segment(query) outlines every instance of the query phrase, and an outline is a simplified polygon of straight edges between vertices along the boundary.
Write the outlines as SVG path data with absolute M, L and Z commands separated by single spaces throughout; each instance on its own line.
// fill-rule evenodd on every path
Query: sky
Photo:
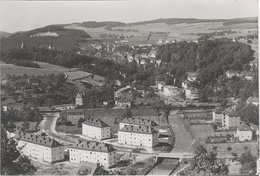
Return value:
M 52 24 L 63 24 L 87 21 L 117 21 L 129 23 L 130 22 L 134 22 L 157 19 L 160 18 L 189 18 L 212 19 L 224 19 L 244 17 L 254 17 L 258 16 L 258 0 L 111 0 L 71 1 L 6 1 L 0 0 L 0 31 L 10 32 L 25 31 L 46 26 Z

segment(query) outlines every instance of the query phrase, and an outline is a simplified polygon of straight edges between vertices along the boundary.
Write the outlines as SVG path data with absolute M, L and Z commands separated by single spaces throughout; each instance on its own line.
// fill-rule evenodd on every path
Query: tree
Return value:
M 195 152 L 195 156 L 193 160 L 192 159 L 190 168 L 193 173 L 198 174 L 202 172 L 205 174 L 203 175 L 227 175 L 229 171 L 227 166 L 222 162 L 218 161 L 216 157 L 217 155 L 216 148 L 209 152 L 207 150 L 203 145 L 200 145 L 196 147 Z
M 241 157 L 240 162 L 242 165 L 248 162 L 255 162 L 255 159 L 251 153 L 251 151 L 247 151 L 243 153 L 242 152 L 240 159 Z
M 133 114 L 132 113 L 129 107 L 127 106 L 129 105 L 127 105 L 123 114 L 122 113 L 122 117 L 125 117 L 123 118 L 128 117 L 132 117 Z
M 78 128 L 82 128 L 82 124 L 85 120 L 82 118 L 81 117 L 78 121 L 77 126 Z
M 256 162 L 246 162 L 248 163 L 244 163 L 240 169 L 240 171 L 239 169 L 240 174 L 245 175 L 255 175 L 256 173 Z
M 4 175 L 10 175 L 27 174 L 31 174 L 36 171 L 36 168 L 32 165 L 30 160 L 25 156 L 21 156 L 20 152 L 17 149 L 17 144 L 13 139 L 9 139 L 7 136 L 7 134 L 4 127 L 2 127 L 1 130 L 1 174 Z

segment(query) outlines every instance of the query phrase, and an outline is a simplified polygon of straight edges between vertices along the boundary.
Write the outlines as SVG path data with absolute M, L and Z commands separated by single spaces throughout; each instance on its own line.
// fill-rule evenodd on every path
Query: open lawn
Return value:
M 73 126 L 59 125 L 61 126 L 56 126 L 56 131 L 66 133 L 80 133 L 81 135 L 81 128 L 76 127 L 78 126 Z
M 195 137 L 193 138 L 206 138 L 209 134 L 214 132 L 214 131 L 211 125 L 191 125 L 190 131 L 191 129 L 191 135 Z

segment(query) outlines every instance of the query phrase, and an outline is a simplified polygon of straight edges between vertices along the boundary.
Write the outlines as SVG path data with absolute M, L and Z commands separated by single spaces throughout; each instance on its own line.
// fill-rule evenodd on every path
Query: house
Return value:
M 254 76 L 253 72 L 251 71 L 245 71 L 247 72 L 243 72 L 244 79 L 252 81 Z
M 148 147 L 152 147 L 158 144 L 158 139 L 159 135 L 158 131 L 154 130 L 152 127 L 139 125 L 137 126 L 130 125 L 126 125 L 126 126 L 118 130 L 118 143 L 121 144 L 128 145 Z
M 134 58 L 130 55 L 127 55 L 127 58 L 128 62 L 133 62 Z
M 131 106 L 132 102 L 129 100 L 116 100 L 115 103 L 116 106 L 120 108 L 124 108 L 128 107 L 131 108 Z
M 156 55 L 157 51 L 155 50 L 151 50 L 149 54 L 148 55 L 149 58 L 155 59 L 156 57 Z
M 213 115 L 213 121 L 214 123 L 218 123 L 221 124 L 222 122 L 222 111 L 218 110 L 220 109 L 215 109 L 215 111 L 214 109 L 212 113 Z
M 148 58 L 148 54 L 146 53 L 141 53 L 141 58 L 143 59 L 147 59 Z
M 252 140 L 252 136 L 253 134 L 252 129 L 244 122 L 243 122 L 238 126 L 236 134 L 239 140 L 239 141 Z
M 62 112 L 62 114 L 64 114 L 66 118 L 66 120 L 72 122 L 72 124 L 76 125 L 78 124 L 78 120 L 81 118 L 83 118 L 84 119 L 86 115 L 86 113 L 84 109 L 69 109 L 67 110 Z
M 146 59 L 142 58 L 140 60 L 140 65 L 145 65 L 146 63 Z
M 18 131 L 17 134 L 16 138 L 18 139 L 18 143 L 17 147 L 21 149 L 21 153 L 25 155 L 26 156 L 31 157 L 50 163 L 51 163 L 64 160 L 64 146 L 55 140 L 46 136 L 38 135 L 30 133 L 25 133 L 21 131 Z
M 191 87 L 191 83 L 187 80 L 186 80 L 182 82 L 182 88 L 187 89 L 189 87 Z
M 77 164 L 82 162 L 99 163 L 105 167 L 106 168 L 108 168 L 113 165 L 116 164 L 116 159 L 115 157 L 116 153 L 116 149 L 111 146 L 111 145 L 99 142 L 93 141 L 80 141 L 76 143 L 69 147 L 69 154 L 70 162 L 73 163 L 77 163 Z
M 235 76 L 238 77 L 240 77 L 240 75 L 239 71 L 229 70 L 227 71 L 226 72 L 226 76 L 229 78 L 231 78 Z
M 156 65 L 156 66 L 160 66 L 162 61 L 160 60 L 162 59 L 159 59 L 155 61 Z
M 240 117 L 236 111 L 233 109 L 229 108 L 225 110 L 222 114 L 222 126 L 223 128 L 228 130 L 233 129 L 237 129 L 237 128 L 240 124 Z
M 78 93 L 75 98 L 75 104 L 79 106 L 83 106 L 84 104 L 83 100 L 84 96 L 84 93 L 82 92 L 78 92 Z
M 109 138 L 111 137 L 110 130 L 110 126 L 106 124 L 106 123 L 99 119 L 91 118 L 87 118 L 85 122 L 82 123 L 82 134 L 86 136 L 91 138 L 100 140 L 104 139 Z
M 246 103 L 248 104 L 252 103 L 253 105 L 258 106 L 259 102 L 259 98 L 258 97 L 254 97 L 250 96 L 247 100 Z
M 180 94 L 180 89 L 177 87 L 170 85 L 166 85 L 162 88 L 164 89 L 160 92 L 164 95 L 167 96 L 172 96 Z
M 199 75 L 195 72 L 189 72 L 187 76 L 187 80 L 191 82 L 193 82 L 197 79 L 197 75 Z
M 152 120 L 148 119 L 146 119 L 138 117 L 134 118 L 135 117 L 127 117 L 121 121 L 119 125 L 119 129 L 121 129 L 127 126 L 127 125 L 138 126 L 140 125 L 148 127 L 152 127 L 154 130 L 159 131 L 159 125 Z
M 190 87 L 192 88 L 187 88 L 185 91 L 185 93 L 186 99 L 195 100 L 199 99 L 198 98 L 198 89 L 194 88 Z
M 257 69 L 258 65 L 258 59 L 256 57 L 254 60 L 249 62 L 249 64 L 252 68 L 256 67 Z

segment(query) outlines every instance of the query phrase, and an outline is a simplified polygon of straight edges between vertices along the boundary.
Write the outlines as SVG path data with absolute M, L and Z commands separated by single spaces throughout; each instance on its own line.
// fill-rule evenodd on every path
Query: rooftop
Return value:
M 147 126 L 151 127 L 158 126 L 158 124 L 151 120 L 147 119 L 143 119 L 139 117 L 137 118 L 129 117 L 127 117 L 120 122 L 123 123 L 133 124 Z
M 242 122 L 238 128 L 239 131 L 252 131 L 250 127 L 244 122 L 243 123 Z
M 231 108 L 227 108 L 224 112 L 226 115 L 231 116 L 239 116 L 236 110 Z
M 135 133 L 150 134 L 154 134 L 159 133 L 152 128 L 147 126 L 138 125 L 140 126 L 138 126 L 126 125 L 125 127 L 119 130 L 119 131 L 130 132 Z
M 30 133 L 25 133 L 21 131 L 18 131 L 17 135 L 16 137 L 20 140 L 36 144 L 52 148 L 56 147 L 63 146 L 63 145 L 56 141 L 56 140 L 46 136 L 37 135 Z
M 106 123 L 99 119 L 91 118 L 87 118 L 85 122 L 83 124 L 89 125 L 102 128 L 107 127 L 108 127 L 110 126 L 106 124 Z
M 78 141 L 78 142 L 73 144 L 70 148 L 73 148 L 85 150 L 89 150 L 93 151 L 109 153 L 115 151 L 116 149 L 112 147 L 113 146 L 108 144 L 95 141 Z

